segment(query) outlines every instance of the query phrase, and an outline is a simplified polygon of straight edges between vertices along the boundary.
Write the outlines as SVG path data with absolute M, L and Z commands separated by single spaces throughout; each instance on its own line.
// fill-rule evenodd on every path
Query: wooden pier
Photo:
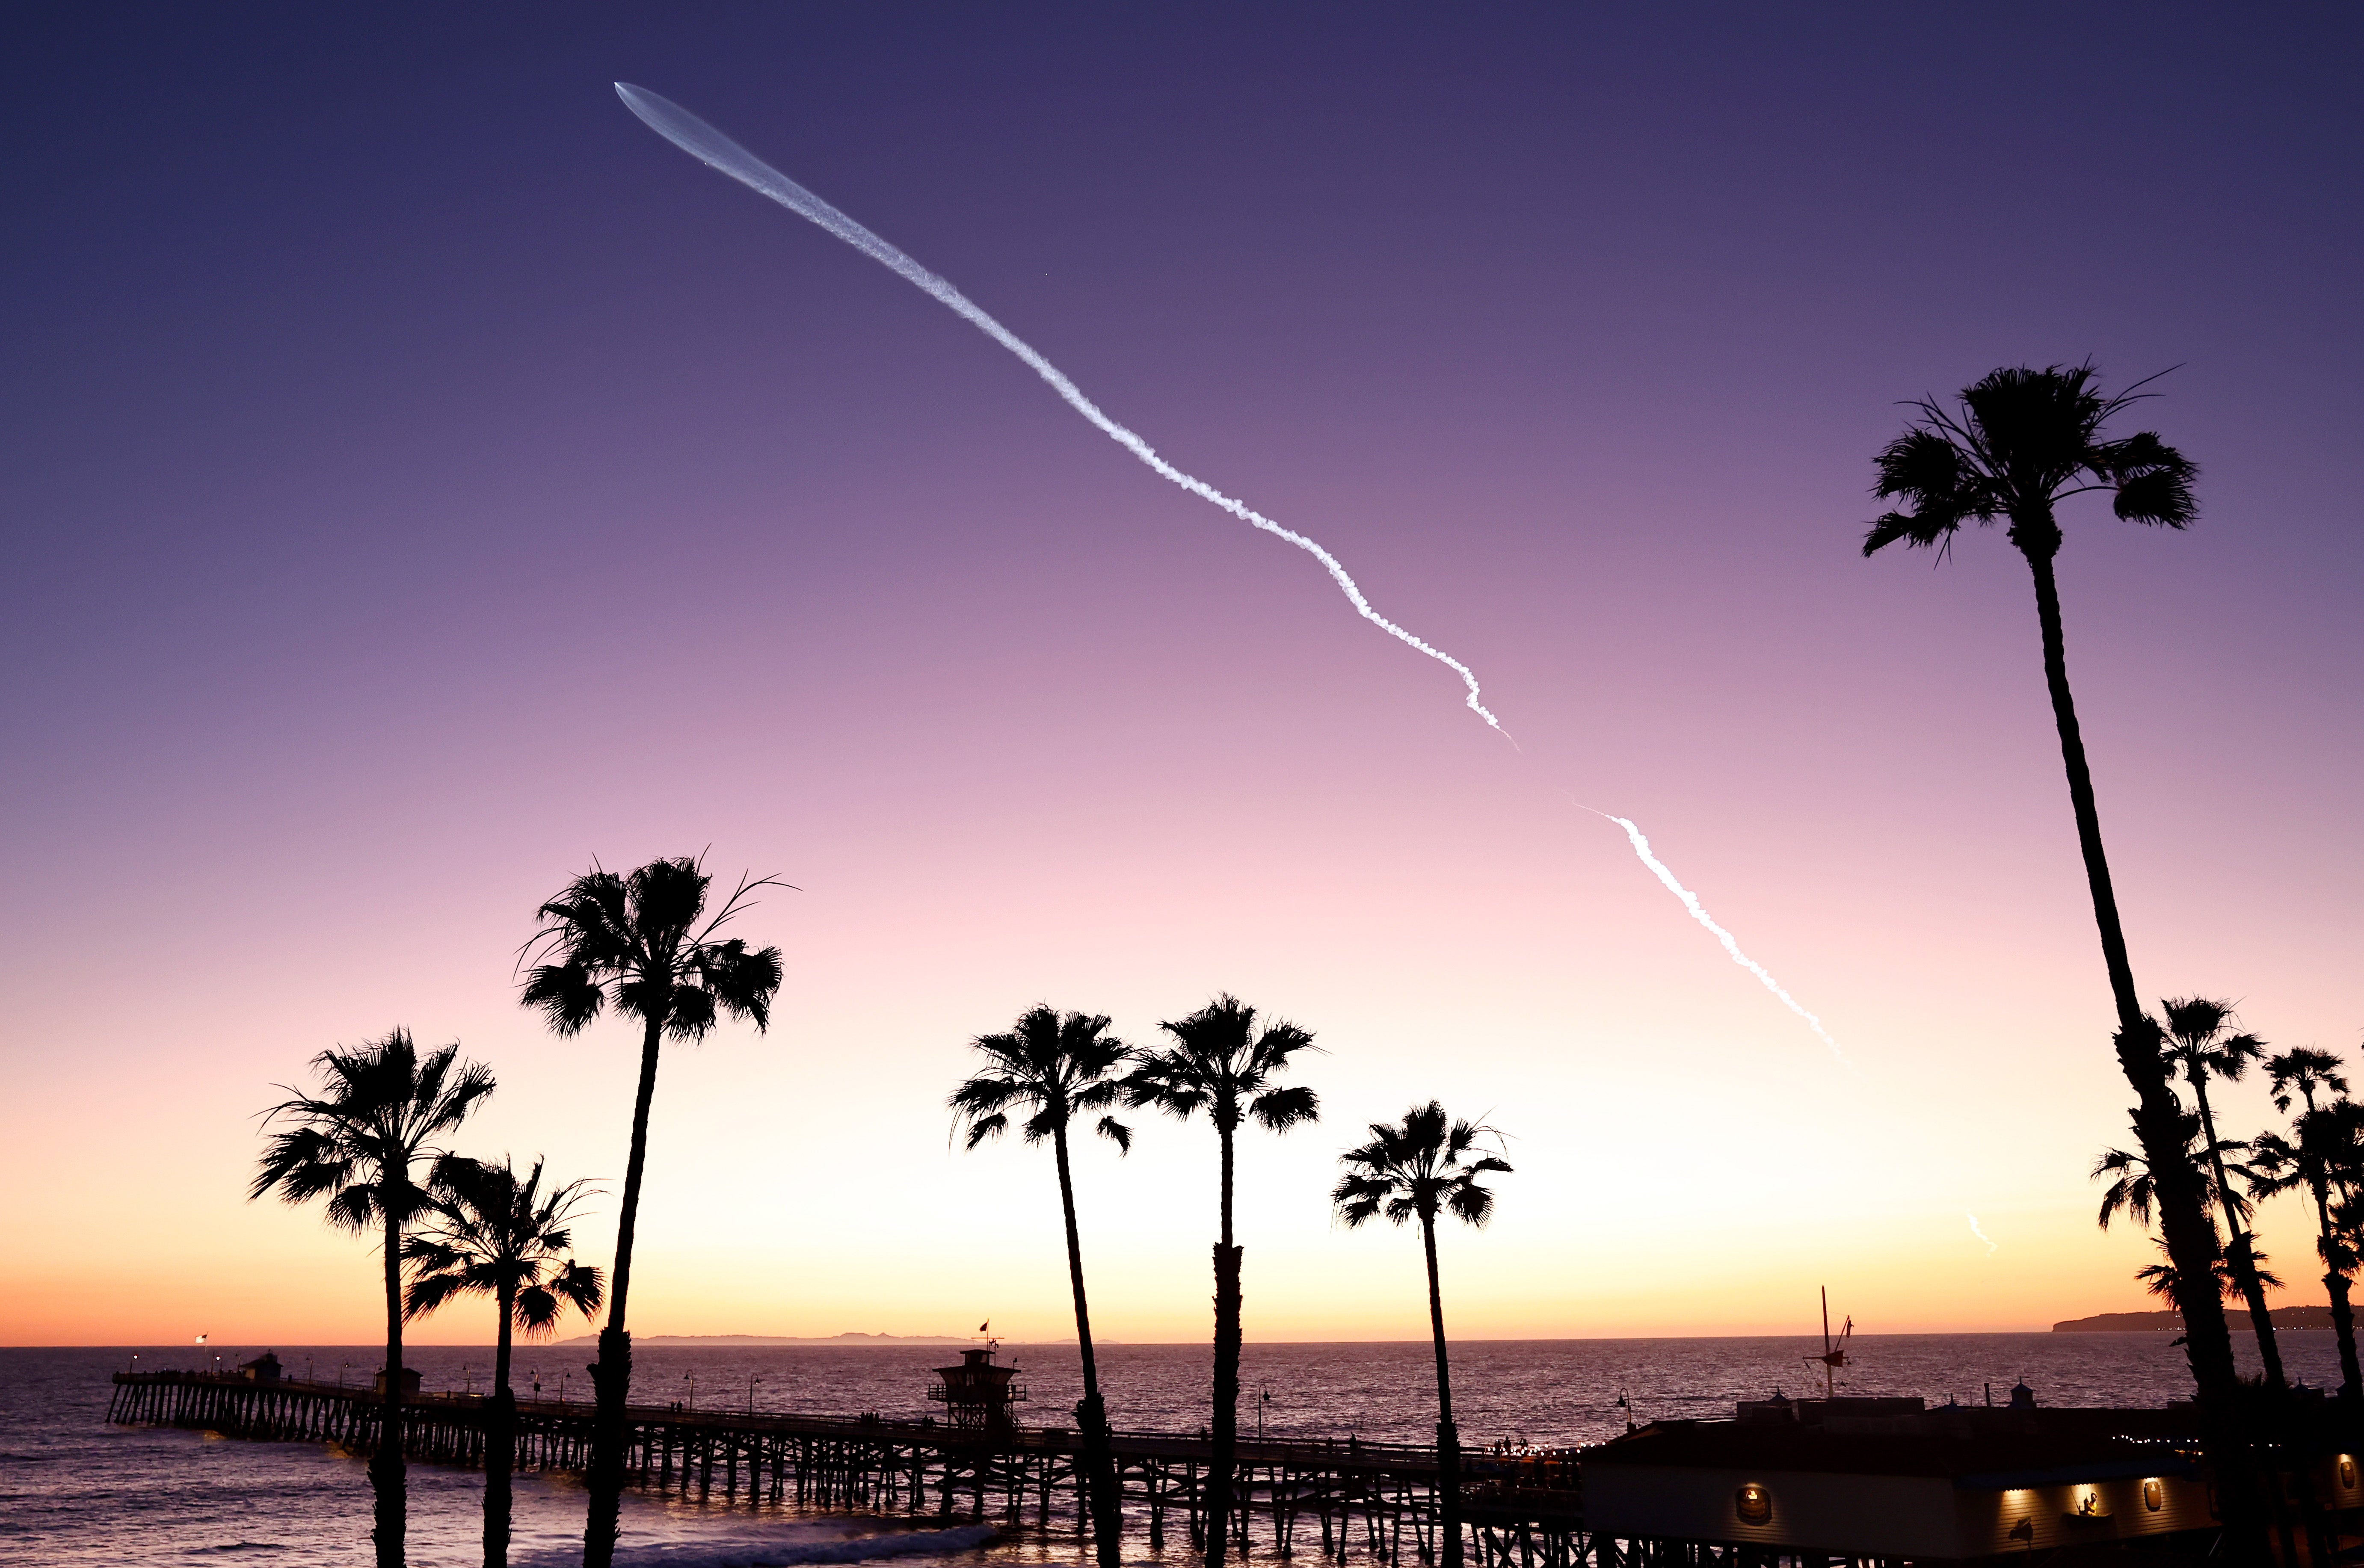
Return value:
M 986 1433 L 936 1423 L 637 1407 L 629 1409 L 628 1474 L 641 1487 L 722 1504 L 909 1513 L 1018 1528 L 1089 1529 L 1076 1476 L 1081 1441 L 1070 1429 L 1011 1427 Z M 1237 1547 L 1388 1564 L 1439 1562 L 1435 1452 L 1432 1448 L 1349 1440 L 1242 1441 L 1231 1526 Z M 366 1387 L 170 1371 L 116 1374 L 110 1422 L 198 1429 L 251 1440 L 325 1441 L 359 1454 L 375 1449 L 384 1415 L 382 1396 Z M 1464 1455 L 1464 1543 L 1474 1568 L 1642 1568 L 1714 1562 L 1713 1556 L 1672 1557 L 1651 1543 L 1593 1542 L 1583 1532 L 1573 1454 L 1496 1456 Z M 1157 1548 L 1173 1526 L 1202 1546 L 1208 1527 L 1202 1493 L 1210 1444 L 1202 1437 L 1121 1430 L 1112 1440 L 1123 1505 Z M 405 1397 L 403 1451 L 420 1461 L 475 1466 L 484 1461 L 484 1397 L 448 1394 Z M 520 1470 L 582 1470 L 588 1461 L 594 1407 L 586 1401 L 519 1401 L 517 1463 Z

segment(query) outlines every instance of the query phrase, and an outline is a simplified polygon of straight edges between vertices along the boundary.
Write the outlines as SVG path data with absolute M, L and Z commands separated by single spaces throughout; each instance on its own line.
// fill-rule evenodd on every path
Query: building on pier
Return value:
M 1006 1438 L 1014 1429 L 1013 1405 L 1031 1398 L 1027 1387 L 1013 1381 L 1020 1368 L 996 1364 L 997 1340 L 982 1347 L 964 1350 L 959 1366 L 933 1369 L 940 1384 L 927 1391 L 931 1400 L 944 1405 L 948 1425 Z
M 1764 1554 L 1883 1559 L 1971 1559 L 2215 1530 L 2211 1493 L 2197 1459 L 2197 1430 L 2189 1411 L 1945 1407 L 1928 1410 L 1918 1398 L 1744 1402 L 1733 1421 L 1663 1420 L 1586 1451 L 1580 1464 L 1585 1524 L 1597 1537 L 1719 1543 Z M 2364 1496 L 2331 1474 L 2333 1507 L 2352 1508 Z

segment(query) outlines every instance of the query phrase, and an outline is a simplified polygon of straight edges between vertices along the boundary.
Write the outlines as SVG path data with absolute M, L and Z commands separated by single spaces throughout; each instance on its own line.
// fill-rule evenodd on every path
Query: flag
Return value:
M 206 1333 L 199 1333 L 195 1338 L 195 1343 L 198 1345 L 203 1345 L 206 1343 L 209 1336 Z
M 978 1332 L 982 1334 L 989 1331 L 989 1319 L 981 1323 Z

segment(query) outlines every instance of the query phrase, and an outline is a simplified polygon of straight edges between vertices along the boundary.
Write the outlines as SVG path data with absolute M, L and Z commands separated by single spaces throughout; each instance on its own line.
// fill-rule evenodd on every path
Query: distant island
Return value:
M 2180 1313 L 2170 1310 L 2107 1313 L 2054 1323 L 2052 1332 L 2181 1332 L 2184 1325 Z M 2269 1320 L 2276 1329 L 2329 1329 L 2334 1327 L 2328 1305 L 2317 1307 L 2283 1307 L 2270 1309 Z M 2227 1307 L 2226 1315 L 2236 1332 L 2254 1332 L 2251 1314 L 2245 1308 Z
M 824 1338 L 808 1338 L 738 1334 L 714 1335 L 634 1335 L 634 1342 L 641 1345 L 786 1346 L 905 1346 L 924 1347 L 972 1344 L 972 1337 L 906 1336 L 849 1332 Z M 559 1342 L 569 1345 L 597 1345 L 597 1335 L 581 1335 Z

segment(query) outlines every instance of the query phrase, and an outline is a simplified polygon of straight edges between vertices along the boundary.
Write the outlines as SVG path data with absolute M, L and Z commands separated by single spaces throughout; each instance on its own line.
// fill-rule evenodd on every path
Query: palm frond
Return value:
M 2060 531 L 2052 508 L 2059 499 L 2092 489 L 2112 489 L 2116 514 L 2124 519 L 2180 528 L 2196 518 L 2195 465 L 2151 431 L 2109 440 L 2102 427 L 2147 395 L 2133 388 L 2107 399 L 2097 389 L 2098 372 L 2090 361 L 2079 366 L 2002 367 L 1963 390 L 1950 409 L 1933 398 L 1918 399 L 1909 429 L 1876 455 L 1874 495 L 1906 503 L 1872 522 L 1862 547 L 1867 557 L 1894 543 L 1944 549 L 1962 523 L 2010 517 L 2012 541 L 2034 558 L 2047 558 L 2059 548 Z
M 1266 1091 L 1250 1104 L 1249 1113 L 1259 1124 L 1275 1132 L 1284 1132 L 1296 1126 L 1317 1121 L 1319 1117 L 1319 1098 L 1313 1090 L 1301 1084 Z
M 1482 1174 L 1511 1172 L 1507 1162 L 1490 1154 L 1471 1162 L 1466 1156 L 1480 1140 L 1500 1137 L 1492 1128 L 1449 1117 L 1438 1101 L 1408 1109 L 1399 1125 L 1371 1124 L 1372 1140 L 1339 1156 L 1347 1173 L 1333 1191 L 1332 1199 L 1341 1218 L 1352 1228 L 1382 1212 L 1397 1224 L 1416 1217 L 1426 1224 L 1445 1211 L 1474 1226 L 1483 1226 L 1492 1212 L 1493 1194 L 1478 1180 Z

